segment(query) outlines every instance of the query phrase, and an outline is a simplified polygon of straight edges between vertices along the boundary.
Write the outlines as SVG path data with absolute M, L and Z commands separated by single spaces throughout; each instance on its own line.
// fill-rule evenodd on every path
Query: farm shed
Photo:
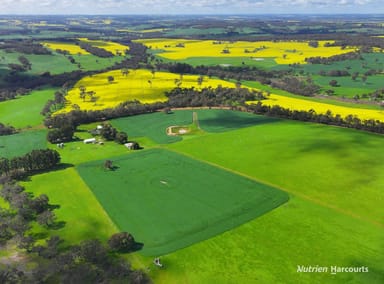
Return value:
M 83 140 L 84 144 L 96 143 L 96 138 L 91 138 Z
M 134 150 L 136 148 L 135 143 L 129 142 L 130 143 L 125 143 L 124 146 L 126 147 L 130 150 Z

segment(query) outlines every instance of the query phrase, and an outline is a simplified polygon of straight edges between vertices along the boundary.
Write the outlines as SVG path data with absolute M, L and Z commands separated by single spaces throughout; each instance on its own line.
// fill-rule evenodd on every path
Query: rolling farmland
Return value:
M 11 283 L 102 283 L 211 284 L 334 283 L 381 284 L 383 277 L 384 201 L 383 151 L 384 115 L 383 62 L 382 16 L 275 16 L 168 16 L 49 16 L 8 15 L 0 17 L 0 282 Z M 36 152 L 51 153 L 42 158 Z

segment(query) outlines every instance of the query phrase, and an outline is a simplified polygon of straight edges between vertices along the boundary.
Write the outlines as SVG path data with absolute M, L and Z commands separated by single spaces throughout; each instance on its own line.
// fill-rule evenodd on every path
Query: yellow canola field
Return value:
M 344 118 L 349 115 L 355 115 L 362 120 L 371 119 L 377 120 L 384 121 L 384 110 L 365 109 L 357 108 L 353 108 L 334 105 L 330 104 L 311 101 L 301 99 L 282 96 L 281 95 L 271 94 L 267 100 L 262 101 L 263 105 L 267 105 L 272 106 L 276 105 L 293 110 L 301 110 L 308 111 L 312 109 L 319 114 L 325 114 L 329 109 L 334 116 L 338 114 Z
M 238 41 L 234 42 L 224 41 L 202 40 L 170 39 L 141 39 L 137 41 L 153 49 L 160 49 L 165 51 L 157 55 L 173 60 L 184 60 L 188 58 L 199 57 L 250 57 L 256 60 L 261 60 L 264 58 L 274 58 L 277 64 L 295 64 L 293 63 L 305 64 L 305 58 L 320 56 L 323 57 L 328 57 L 345 53 L 357 50 L 357 48 L 352 47 L 342 48 L 337 46 L 325 47 L 325 43 L 332 43 L 332 41 L 318 41 L 319 46 L 315 48 L 308 45 L 308 41 L 262 41 L 254 42 Z
M 42 45 L 50 49 L 54 50 L 61 49 L 59 50 L 64 50 L 68 52 L 72 55 L 83 54 L 81 55 L 86 55 L 91 54 L 78 46 L 79 45 L 69 43 L 51 42 L 43 42 Z
M 210 79 L 205 76 L 202 83 L 199 87 L 198 80 L 199 76 L 195 75 L 183 75 L 182 77 L 178 74 L 163 72 L 155 72 L 154 74 L 148 70 L 130 70 L 127 76 L 123 75 L 120 69 L 104 73 L 86 77 L 79 81 L 68 93 L 66 97 L 68 102 L 66 107 L 56 113 L 63 113 L 68 112 L 78 107 L 82 110 L 98 110 L 115 107 L 121 103 L 127 101 L 138 100 L 143 103 L 150 103 L 167 101 L 167 97 L 165 96 L 165 92 L 176 88 L 178 82 L 182 82 L 180 88 L 192 88 L 199 89 L 209 87 L 216 88 L 220 85 L 223 87 L 236 88 L 235 83 L 233 83 L 217 79 Z M 93 100 L 88 95 L 84 99 L 80 97 L 80 87 L 85 86 L 87 92 L 95 91 Z M 111 76 L 115 79 L 110 84 L 107 78 Z
M 129 50 L 129 47 L 115 42 L 99 40 L 90 40 L 86 38 L 79 38 L 80 41 L 90 44 L 93 46 L 100 48 L 101 48 L 114 54 L 115 55 L 121 54 L 125 54 L 126 50 Z
M 198 84 L 199 75 L 182 75 L 166 72 L 157 72 L 153 73 L 148 70 L 141 69 L 139 70 L 129 70 L 127 76 L 123 75 L 121 70 L 116 70 L 83 78 L 69 91 L 66 97 L 68 102 L 65 108 L 56 113 L 65 113 L 78 108 L 82 110 L 99 110 L 116 107 L 121 103 L 127 101 L 137 100 L 143 103 L 164 102 L 168 100 L 164 93 L 177 87 L 178 83 L 183 82 L 179 86 L 183 88 L 192 88 L 199 89 L 209 87 L 216 88 L 219 86 L 231 88 L 235 88 L 237 84 L 217 79 L 211 79 L 205 76 L 201 85 Z M 303 110 L 308 111 L 312 109 L 319 113 L 326 113 L 329 109 L 333 115 L 339 114 L 340 116 L 345 117 L 351 114 L 355 115 L 361 119 L 371 119 L 384 121 L 384 110 L 365 109 L 339 106 L 330 104 L 283 96 L 281 95 L 271 94 L 261 103 L 271 106 L 276 105 L 293 110 Z M 94 92 L 93 97 L 86 95 L 84 99 L 80 95 L 81 92 L 80 87 L 85 87 L 85 92 Z M 109 76 L 113 76 L 113 82 L 108 81 Z

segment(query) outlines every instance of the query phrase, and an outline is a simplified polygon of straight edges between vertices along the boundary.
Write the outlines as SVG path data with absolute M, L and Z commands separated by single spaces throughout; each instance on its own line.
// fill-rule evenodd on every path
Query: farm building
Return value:
M 130 150 L 136 150 L 140 148 L 138 143 L 136 142 L 128 142 L 130 143 L 125 143 L 124 146 L 128 148 Z
M 91 138 L 83 140 L 84 144 L 96 143 L 96 138 Z

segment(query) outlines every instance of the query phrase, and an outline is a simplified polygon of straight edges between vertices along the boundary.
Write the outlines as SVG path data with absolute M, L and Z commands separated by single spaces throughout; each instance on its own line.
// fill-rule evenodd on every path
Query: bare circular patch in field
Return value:
M 168 126 L 166 130 L 167 135 L 172 136 L 182 135 L 186 134 L 190 132 L 190 129 L 188 127 L 182 126 Z

